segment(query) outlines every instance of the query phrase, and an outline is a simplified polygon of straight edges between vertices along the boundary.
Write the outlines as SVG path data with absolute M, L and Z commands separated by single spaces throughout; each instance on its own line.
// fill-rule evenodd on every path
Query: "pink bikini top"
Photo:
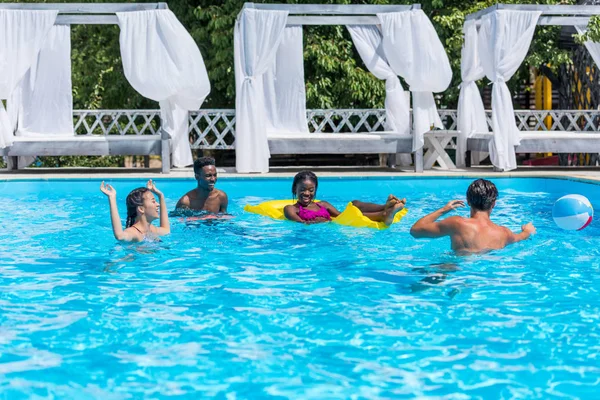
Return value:
M 315 203 L 320 209 L 317 211 L 307 209 L 299 205 L 299 210 L 298 215 L 302 220 L 306 221 L 310 221 L 314 220 L 319 217 L 324 218 L 328 220 L 331 220 L 330 214 L 326 208 L 319 203 Z

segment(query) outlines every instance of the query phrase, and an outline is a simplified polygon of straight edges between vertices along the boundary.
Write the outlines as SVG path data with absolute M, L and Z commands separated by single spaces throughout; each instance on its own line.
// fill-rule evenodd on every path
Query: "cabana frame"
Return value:
M 535 11 L 543 12 L 538 21 L 537 25 L 552 25 L 567 26 L 586 25 L 589 21 L 590 16 L 600 15 L 600 7 L 596 6 L 576 5 L 539 5 L 517 4 L 497 4 L 468 15 L 465 19 L 466 21 L 473 20 L 478 20 L 483 16 L 497 10 Z
M 515 147 L 515 153 L 543 153 L 547 152 L 560 153 L 600 153 L 600 134 L 582 131 L 564 130 L 552 130 L 552 128 L 561 128 L 561 124 L 555 121 L 548 130 L 532 131 L 521 131 L 521 144 Z M 478 27 L 483 16 L 498 10 L 535 11 L 541 11 L 541 15 L 537 21 L 537 25 L 548 26 L 586 26 L 592 16 L 600 15 L 600 7 L 585 5 L 559 5 L 497 4 L 466 16 L 465 21 L 474 21 Z M 470 151 L 488 151 L 488 144 L 494 133 L 479 133 L 475 132 L 467 141 L 466 153 L 467 166 L 470 165 Z
M 291 4 L 269 4 L 245 3 L 243 8 L 246 9 L 250 8 L 262 10 L 268 10 L 289 11 L 289 16 L 287 22 L 287 26 L 296 25 L 376 25 L 380 23 L 376 15 L 377 13 L 406 11 L 411 10 L 421 9 L 421 4 L 403 5 L 339 5 L 315 4 L 311 5 Z
M 412 153 L 412 135 L 402 135 L 387 131 L 376 131 L 372 132 L 334 133 L 315 132 L 300 136 L 270 134 L 268 138 L 270 154 L 386 154 L 391 155 Z M 271 4 L 245 3 L 242 9 L 249 9 L 287 11 L 288 15 L 286 26 L 309 25 L 376 25 L 381 24 L 376 13 L 385 13 L 415 10 L 421 9 L 421 4 L 403 5 L 342 5 L 320 4 Z M 415 151 L 414 166 L 416 172 L 422 172 L 424 164 L 423 157 L 423 148 Z M 439 135 L 447 135 L 447 131 L 433 131 L 427 133 L 425 137 L 428 144 L 432 141 L 439 142 Z M 434 151 L 434 156 L 442 165 L 449 165 L 444 161 L 450 161 L 445 152 L 439 155 Z
M 55 25 L 88 24 L 98 25 L 107 24 L 119 24 L 115 13 L 120 12 L 142 11 L 147 10 L 168 9 L 167 3 L 162 2 L 160 3 L 42 3 L 38 4 L 34 3 L 0 3 L 0 9 L 27 10 L 59 10 Z
M 16 136 L 12 145 L 0 150 L 0 156 L 8 157 L 10 170 L 17 168 L 17 156 L 66 156 L 87 155 L 94 156 L 117 155 L 160 155 L 162 160 L 162 173 L 168 173 L 170 169 L 170 137 L 162 128 L 151 130 L 153 134 L 144 134 L 148 129 L 137 130 L 131 120 L 125 129 L 118 129 L 118 134 L 109 134 L 112 130 L 101 129 L 102 134 L 98 135 L 90 134 L 69 136 L 25 137 Z M 118 24 L 116 13 L 147 10 L 168 9 L 167 3 L 39 3 L 0 3 L 0 9 L 23 10 L 59 10 L 55 25 L 89 24 L 94 25 Z M 128 130 L 136 134 L 126 134 Z M 146 119 L 145 126 L 150 123 Z

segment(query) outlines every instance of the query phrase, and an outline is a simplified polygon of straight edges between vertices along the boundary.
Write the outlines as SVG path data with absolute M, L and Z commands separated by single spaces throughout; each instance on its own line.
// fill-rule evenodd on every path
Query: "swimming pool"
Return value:
M 402 222 L 385 231 L 361 230 L 330 224 L 305 226 L 242 213 L 244 203 L 289 197 L 291 179 L 222 179 L 217 186 L 228 193 L 235 220 L 211 225 L 187 226 L 173 218 L 171 235 L 158 244 L 117 245 L 111 233 L 107 200 L 98 190 L 100 181 L 0 181 L 0 398 L 43 396 L 67 398 L 185 397 L 214 396 L 233 398 L 410 398 L 417 397 L 542 398 L 563 397 L 596 398 L 600 383 L 600 245 L 598 220 L 582 232 L 560 231 L 551 220 L 552 203 L 563 194 L 578 193 L 588 197 L 596 209 L 600 204 L 600 186 L 560 179 L 493 179 L 501 192 L 494 219 L 517 231 L 522 223 L 532 220 L 539 233 L 531 240 L 482 256 L 459 258 L 449 252 L 449 240 L 415 241 L 408 233 L 411 223 L 453 198 L 463 198 L 470 179 L 321 179 L 318 196 L 341 208 L 353 198 L 382 202 L 390 192 L 407 197 L 410 211 Z M 180 195 L 194 186 L 194 180 L 156 180 L 172 209 Z M 125 215 L 124 200 L 128 192 L 146 181 L 106 180 L 116 187 L 121 215 Z

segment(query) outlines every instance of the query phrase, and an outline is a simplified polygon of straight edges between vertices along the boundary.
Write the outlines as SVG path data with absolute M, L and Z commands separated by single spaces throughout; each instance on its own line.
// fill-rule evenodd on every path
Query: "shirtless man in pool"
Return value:
M 217 172 L 214 159 L 210 157 L 202 157 L 194 161 L 194 171 L 197 182 L 197 187 L 184 195 L 178 202 L 176 206 L 176 211 L 183 210 L 204 211 L 216 214 L 219 213 L 227 213 L 228 198 L 225 192 L 215 188 L 217 180 Z
M 508 245 L 527 239 L 537 231 L 531 222 L 522 226 L 520 233 L 514 233 L 508 228 L 494 224 L 489 217 L 495 205 L 498 194 L 497 188 L 491 181 L 479 179 L 471 183 L 467 191 L 467 201 L 470 208 L 470 217 L 466 218 L 458 216 L 454 216 L 438 221 L 436 220 L 454 209 L 465 206 L 462 200 L 454 200 L 449 202 L 443 207 L 417 221 L 410 230 L 411 235 L 416 238 L 435 238 L 450 236 L 452 248 L 456 253 L 465 255 L 503 248 Z

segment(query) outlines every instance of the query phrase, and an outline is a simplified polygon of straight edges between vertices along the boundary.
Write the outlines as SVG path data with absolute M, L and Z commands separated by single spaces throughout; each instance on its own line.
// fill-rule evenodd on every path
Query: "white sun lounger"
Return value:
M 515 148 L 516 153 L 544 153 L 548 152 L 559 153 L 600 153 L 600 133 L 577 131 L 521 131 L 521 144 Z M 467 151 L 489 151 L 489 141 L 492 137 L 492 133 L 477 133 L 467 140 Z
M 412 153 L 413 140 L 411 135 L 402 135 L 384 131 L 373 133 L 312 133 L 300 134 L 272 133 L 267 137 L 271 154 L 385 154 Z M 423 155 L 422 150 L 415 154 L 415 171 L 423 172 Z
M 170 149 L 169 136 L 165 133 L 148 135 L 87 135 L 65 136 L 35 137 L 15 137 L 12 146 L 0 150 L 0 156 L 16 157 L 21 156 L 76 156 L 80 155 L 89 156 L 130 155 L 160 155 L 162 159 L 162 173 L 168 173 L 170 168 Z M 12 168 L 17 168 L 14 160 Z

